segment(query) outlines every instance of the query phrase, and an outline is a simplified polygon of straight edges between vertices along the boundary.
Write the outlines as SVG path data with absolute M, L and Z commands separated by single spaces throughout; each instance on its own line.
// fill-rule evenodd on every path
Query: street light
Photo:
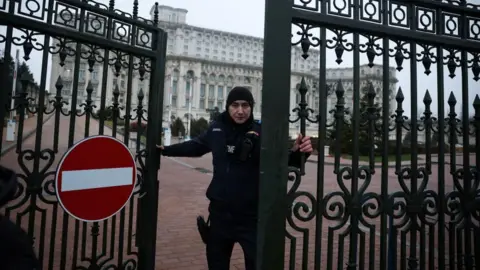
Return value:
M 170 74 L 166 76 L 167 81 L 168 80 L 170 80 L 168 99 L 168 106 L 167 104 L 168 114 L 167 123 L 171 124 L 172 120 L 171 121 L 172 109 L 172 100 L 173 82 L 173 76 Z
M 191 121 L 192 113 L 192 109 L 193 89 L 194 91 L 193 85 L 194 83 L 197 79 L 197 77 L 193 76 L 193 72 L 188 71 L 184 78 L 186 81 L 190 81 L 189 89 L 188 106 L 187 128 L 187 133 L 185 137 L 185 141 L 190 140 Z

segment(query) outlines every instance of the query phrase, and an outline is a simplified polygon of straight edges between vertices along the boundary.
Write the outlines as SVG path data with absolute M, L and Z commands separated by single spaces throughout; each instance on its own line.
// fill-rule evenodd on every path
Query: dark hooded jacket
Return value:
M 33 242 L 24 230 L 6 217 L 0 214 L 0 269 L 5 270 L 40 270 L 42 268 L 37 258 L 33 248 Z M 0 209 L 13 198 L 17 189 L 17 180 L 15 172 L 9 169 L 0 166 Z
M 222 208 L 235 215 L 245 217 L 250 216 L 254 218 L 257 216 L 259 185 L 260 141 L 261 125 L 253 120 L 253 116 L 245 123 L 241 125 L 235 124 L 228 114 L 228 112 L 223 112 L 209 127 L 207 131 L 192 140 L 169 146 L 165 146 L 162 152 L 163 156 L 190 157 L 199 157 L 210 152 L 212 153 L 213 173 L 213 178 L 207 190 L 206 195 L 211 202 L 210 208 L 212 211 L 212 205 L 216 208 Z M 299 167 L 300 165 L 300 152 L 291 152 L 289 158 L 289 165 Z

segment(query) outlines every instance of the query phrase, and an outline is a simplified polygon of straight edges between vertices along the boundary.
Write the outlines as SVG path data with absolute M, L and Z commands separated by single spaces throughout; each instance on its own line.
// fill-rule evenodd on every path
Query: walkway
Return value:
M 1 155 L 5 153 L 16 146 L 19 124 L 17 121 L 15 135 L 15 140 L 13 141 L 8 141 L 6 140 L 7 132 L 7 127 L 4 127 L 2 137 L 2 141 L 0 155 Z M 35 132 L 37 123 L 37 116 L 35 115 L 33 116 L 28 118 L 24 120 L 23 127 L 23 134 L 22 136 L 24 139 L 30 136 Z M 44 118 L 44 121 L 48 119 L 51 116 L 47 116 L 47 118 Z

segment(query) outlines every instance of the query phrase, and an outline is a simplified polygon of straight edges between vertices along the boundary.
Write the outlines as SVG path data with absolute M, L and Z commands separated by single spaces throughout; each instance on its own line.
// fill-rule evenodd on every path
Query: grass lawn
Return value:
M 409 154 L 405 154 L 400 156 L 402 161 L 407 161 L 411 160 L 411 155 Z M 369 157 L 370 156 L 360 156 L 359 159 L 360 161 L 364 161 L 368 162 L 370 160 Z M 395 155 L 391 155 L 387 157 L 389 162 L 396 161 L 396 157 Z M 376 156 L 375 157 L 375 162 L 382 162 L 382 156 L 380 155 Z M 352 156 L 350 155 L 342 155 L 342 158 L 347 159 L 352 159 Z M 417 160 L 419 160 L 422 158 L 417 157 Z

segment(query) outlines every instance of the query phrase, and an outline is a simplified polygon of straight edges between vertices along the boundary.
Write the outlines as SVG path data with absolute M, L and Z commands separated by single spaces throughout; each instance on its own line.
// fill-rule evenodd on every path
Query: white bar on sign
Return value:
M 120 186 L 132 185 L 132 179 L 133 167 L 128 167 L 126 168 L 96 169 L 88 170 L 62 171 L 62 179 L 61 190 L 62 192 L 69 191 L 73 191 Z

